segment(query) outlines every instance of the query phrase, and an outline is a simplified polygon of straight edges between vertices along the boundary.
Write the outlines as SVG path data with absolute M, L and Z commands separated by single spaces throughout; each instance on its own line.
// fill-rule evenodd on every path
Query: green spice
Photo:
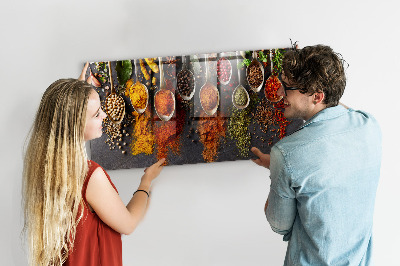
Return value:
M 282 72 L 282 62 L 283 56 L 285 52 L 286 51 L 281 49 L 277 49 L 275 50 L 275 54 L 272 59 L 274 67 L 273 74 L 276 75 Z
M 234 101 L 237 106 L 244 106 L 246 105 L 248 101 L 248 97 L 246 92 L 244 88 L 241 86 L 235 90 L 234 99 Z
M 229 121 L 227 129 L 229 138 L 235 141 L 239 151 L 239 155 L 245 158 L 249 156 L 249 151 L 251 144 L 251 136 L 249 130 L 249 126 L 252 120 L 250 113 L 253 107 L 258 103 L 259 99 L 256 93 L 252 93 L 250 97 L 250 104 L 249 108 L 242 110 L 237 109 L 233 111 Z
M 119 85 L 125 85 L 126 82 L 130 79 L 132 72 L 132 64 L 130 60 L 125 60 L 121 61 L 117 61 L 116 64 L 116 68 L 118 81 Z

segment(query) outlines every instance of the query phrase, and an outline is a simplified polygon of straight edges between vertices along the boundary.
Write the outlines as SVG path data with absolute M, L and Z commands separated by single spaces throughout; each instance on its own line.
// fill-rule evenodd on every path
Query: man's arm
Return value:
M 285 235 L 284 240 L 289 240 L 290 235 L 297 211 L 295 192 L 291 185 L 291 176 L 288 170 L 282 153 L 274 146 L 271 151 L 270 171 L 271 183 L 269 195 L 264 209 L 268 221 L 273 231 L 279 234 Z

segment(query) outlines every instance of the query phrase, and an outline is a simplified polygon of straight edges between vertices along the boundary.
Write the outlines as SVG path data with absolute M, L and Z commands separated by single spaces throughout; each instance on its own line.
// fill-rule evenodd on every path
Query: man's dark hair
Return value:
M 330 107 L 338 105 L 339 101 L 343 94 L 346 84 L 346 78 L 343 63 L 345 62 L 340 54 L 336 53 L 328 46 L 320 45 L 308 46 L 301 49 L 292 49 L 285 53 L 284 55 L 282 64 L 284 73 L 290 82 L 300 89 L 301 87 L 300 93 L 308 93 L 311 95 L 316 92 L 324 92 L 325 98 L 323 103 Z

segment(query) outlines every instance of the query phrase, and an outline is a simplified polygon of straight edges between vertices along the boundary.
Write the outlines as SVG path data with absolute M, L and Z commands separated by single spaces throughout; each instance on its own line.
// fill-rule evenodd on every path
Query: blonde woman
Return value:
M 25 221 L 24 231 L 27 236 L 30 265 L 122 265 L 122 253 L 121 234 L 131 234 L 144 215 L 147 206 L 151 183 L 159 174 L 162 169 L 163 159 L 146 169 L 139 186 L 129 203 L 125 206 L 109 176 L 97 163 L 87 160 L 84 142 L 102 136 L 102 122 L 106 115 L 101 108 L 99 94 L 83 79 L 89 64 L 86 64 L 79 79 L 65 79 L 59 80 L 50 85 L 43 95 L 33 126 L 25 156 L 24 167 L 23 197 Z

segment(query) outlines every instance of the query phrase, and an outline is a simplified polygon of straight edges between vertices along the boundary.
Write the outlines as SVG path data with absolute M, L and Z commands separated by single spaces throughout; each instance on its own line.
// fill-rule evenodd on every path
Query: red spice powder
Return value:
M 215 117 L 205 117 L 204 113 L 202 113 L 197 126 L 199 133 L 200 138 L 200 142 L 204 145 L 204 148 L 202 154 L 203 157 L 206 162 L 211 162 L 215 161 L 218 157 L 218 149 L 220 145 L 220 139 L 225 138 L 226 134 L 226 125 L 225 121 L 219 114 Z
M 172 95 L 170 91 L 168 90 L 162 90 L 158 92 L 157 92 L 155 96 L 155 107 L 158 113 L 161 115 L 169 116 L 174 110 L 174 100 Z
M 157 149 L 157 160 L 163 158 L 167 158 L 165 165 L 168 164 L 168 160 L 167 155 L 171 152 L 175 155 L 179 154 L 181 147 L 181 142 L 180 138 L 184 128 L 185 122 L 185 111 L 179 103 L 176 107 L 176 116 L 172 120 L 166 121 L 154 121 L 154 129 L 155 141 Z

